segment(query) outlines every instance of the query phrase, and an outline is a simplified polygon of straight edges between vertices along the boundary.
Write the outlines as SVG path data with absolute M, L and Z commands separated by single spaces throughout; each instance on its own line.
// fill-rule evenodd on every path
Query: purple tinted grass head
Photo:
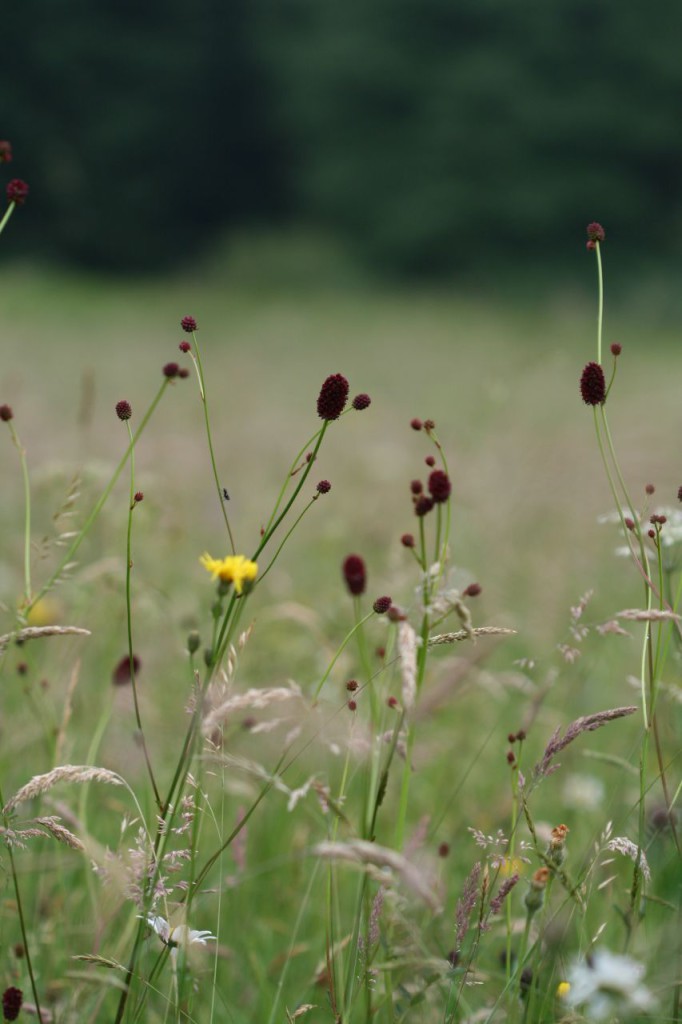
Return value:
M 476 862 L 473 867 L 463 886 L 460 897 L 457 902 L 455 915 L 456 919 L 456 949 L 460 949 L 469 926 L 470 918 L 477 901 L 479 890 L 479 881 L 482 870 L 481 862 Z
M 601 405 L 605 402 L 606 396 L 606 384 L 603 370 L 600 364 L 596 362 L 589 362 L 584 368 L 580 380 L 580 391 L 584 403 L 591 406 Z
M 496 895 L 490 900 L 490 914 L 495 914 L 499 912 L 505 900 L 511 891 L 519 881 L 520 877 L 519 873 L 514 873 L 501 884 Z
M 320 418 L 326 421 L 330 421 L 338 419 L 343 411 L 348 400 L 349 388 L 348 380 L 341 374 L 335 374 L 327 377 L 324 382 L 320 391 L 317 402 L 317 411 Z
M 361 411 L 369 407 L 371 403 L 371 399 L 369 395 L 365 393 L 360 393 L 353 398 L 352 405 L 354 410 Z
M 352 596 L 359 596 L 364 592 L 366 587 L 366 569 L 364 561 L 359 555 L 351 554 L 344 560 L 342 568 L 343 577 Z
M 622 706 L 614 709 L 610 709 L 576 719 L 568 726 L 562 738 L 560 728 L 556 729 L 549 742 L 540 761 L 536 764 L 533 770 L 533 780 L 537 781 L 552 774 L 560 766 L 552 763 L 555 757 L 579 736 L 584 733 L 594 731 L 609 722 L 635 713 L 637 709 L 635 706 Z
M 117 403 L 115 408 L 118 418 L 123 421 L 130 419 L 132 412 L 131 404 L 126 400 L 122 400 Z

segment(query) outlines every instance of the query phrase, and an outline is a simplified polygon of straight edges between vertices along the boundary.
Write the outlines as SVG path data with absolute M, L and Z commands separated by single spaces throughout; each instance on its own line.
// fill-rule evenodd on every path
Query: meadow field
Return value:
M 9 428 L 3 443 L 0 584 L 4 627 L 0 776 L 5 846 L 0 921 L 5 991 L 21 989 L 24 1013 L 50 1021 L 310 1022 L 680 1020 L 680 635 L 676 617 L 682 546 L 679 322 L 661 317 L 646 301 L 611 302 L 607 285 L 601 364 L 618 369 L 605 406 L 618 465 L 636 515 L 629 554 L 595 433 L 602 406 L 581 401 L 582 367 L 597 359 L 597 288 L 593 254 L 585 254 L 585 285 L 522 294 L 344 286 L 304 273 L 279 283 L 217 264 L 159 281 L 102 280 L 28 266 L 9 267 L 0 283 L 4 346 L 0 392 L 25 455 L 30 489 L 30 547 L 26 540 L 26 480 Z M 340 374 L 372 404 L 338 417 L 320 418 L 318 396 L 327 377 Z M 428 515 L 414 516 L 412 480 L 428 490 L 429 456 L 452 488 Z M 218 588 L 199 560 L 206 551 L 219 562 L 235 552 L 259 563 L 255 578 L 225 575 Z M 353 553 L 367 566 L 362 593 L 352 597 L 341 564 Z M 284 483 L 290 493 L 305 485 L 277 532 L 270 517 Z M 220 497 L 213 471 L 195 362 L 200 355 Z M 134 447 L 134 478 L 125 450 L 165 380 L 163 395 Z M 89 632 L 22 639 L 17 630 L 55 625 Z M 465 638 L 429 647 L 429 637 L 463 631 Z M 392 614 L 372 613 L 374 599 L 390 595 Z M 95 516 L 91 516 L 121 460 L 122 472 Z M 186 379 L 161 372 L 172 361 L 191 370 Z M 435 421 L 434 431 L 412 428 L 414 418 Z M 280 552 L 280 541 L 317 494 Z M 116 416 L 121 401 L 131 404 L 131 419 Z M 197 332 L 180 328 L 185 316 L 196 317 Z M 309 463 L 322 422 L 324 444 Z

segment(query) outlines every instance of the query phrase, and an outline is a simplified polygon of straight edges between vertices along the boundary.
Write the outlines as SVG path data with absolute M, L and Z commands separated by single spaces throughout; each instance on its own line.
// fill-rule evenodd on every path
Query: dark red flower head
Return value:
M 342 568 L 343 576 L 350 592 L 353 596 L 357 596 L 363 593 L 366 587 L 366 569 L 364 561 L 359 555 L 351 554 L 344 560 Z
M 355 410 L 360 411 L 366 409 L 371 403 L 371 399 L 369 395 L 365 393 L 360 393 L 353 398 L 352 406 Z
M 611 344 L 610 349 L 611 352 L 614 357 L 618 357 L 622 351 L 622 344 L 615 342 Z
M 413 418 L 410 424 L 413 430 L 418 431 L 422 429 L 423 425 L 422 421 L 418 418 Z
M 182 367 L 178 369 L 178 378 L 182 379 L 186 379 L 189 377 L 190 373 L 189 369 L 186 367 Z
M 647 483 L 645 486 L 645 493 L 650 496 L 654 494 L 655 492 L 655 487 L 652 483 Z
M 406 533 L 401 536 L 401 544 L 407 548 L 415 548 L 415 539 L 413 535 L 409 533 Z
M 327 480 L 322 480 L 317 483 L 316 489 L 319 494 L 324 494 L 328 493 L 331 489 L 331 483 Z
M 451 483 L 449 477 L 444 471 L 436 469 L 429 475 L 428 484 L 428 489 L 435 503 L 443 503 L 449 499 L 451 492 Z
M 190 342 L 184 340 L 179 343 L 179 348 L 184 354 L 190 351 L 191 347 Z
M 480 595 L 482 591 L 482 586 L 478 583 L 475 582 L 468 585 L 463 592 L 463 596 L 472 598 L 476 597 Z
M 6 140 L 0 140 L 0 163 L 8 163 L 12 161 L 12 147 L 10 142 Z
M 6 195 L 9 203 L 13 202 L 17 205 L 23 205 L 30 191 L 28 184 L 20 178 L 14 178 L 6 185 Z
M 600 364 L 595 362 L 590 362 L 584 367 L 580 381 L 580 389 L 582 398 L 585 403 L 592 406 L 600 405 L 604 403 L 606 396 L 606 384 L 603 370 Z
M 431 455 L 430 455 L 425 458 L 425 462 L 427 466 L 431 467 L 435 466 L 435 457 Z
M 181 326 L 183 330 L 188 333 L 194 333 L 197 329 L 197 323 L 194 317 L 190 316 L 184 316 L 181 321 Z
M 411 481 L 410 488 L 412 495 L 420 495 L 423 491 L 423 485 L 421 481 L 417 479 Z
M 345 408 L 349 392 L 349 384 L 346 378 L 341 374 L 335 374 L 327 377 L 324 382 L 320 391 L 317 402 L 317 413 L 325 421 L 337 420 Z
M 3 1015 L 5 1021 L 15 1021 L 18 1017 L 23 1001 L 23 994 L 21 990 L 12 986 L 6 989 L 3 993 L 2 1000 Z
M 130 419 L 132 412 L 131 404 L 126 400 L 122 400 L 117 403 L 115 408 L 118 418 L 123 421 Z
M 6 404 L 0 405 L 0 420 L 4 422 L 10 421 L 13 417 L 13 411 L 11 407 Z
M 677 495 L 679 501 L 682 502 L 682 486 L 680 486 L 678 490 Z
M 125 685 L 131 681 L 133 672 L 137 676 L 141 666 L 141 662 L 138 656 L 133 653 L 132 662 L 132 672 L 131 669 L 131 658 L 126 654 L 120 660 L 116 666 L 112 674 L 112 683 L 117 686 Z
M 598 222 L 591 222 L 586 228 L 588 239 L 589 241 L 602 243 L 605 239 L 605 232 L 603 226 Z
M 425 494 L 422 494 L 415 500 L 414 505 L 415 513 L 418 517 L 422 517 L 429 513 L 434 508 L 434 502 L 433 498 Z
M 166 378 L 171 379 L 176 378 L 179 374 L 180 368 L 178 364 L 174 362 L 168 362 L 162 369 L 163 374 Z
M 144 493 L 141 491 L 137 491 L 134 495 L 134 501 L 135 503 L 139 503 L 143 501 L 144 499 Z
M 373 606 L 373 610 L 378 614 L 385 614 L 391 606 L 393 600 L 388 596 L 381 596 L 374 601 Z

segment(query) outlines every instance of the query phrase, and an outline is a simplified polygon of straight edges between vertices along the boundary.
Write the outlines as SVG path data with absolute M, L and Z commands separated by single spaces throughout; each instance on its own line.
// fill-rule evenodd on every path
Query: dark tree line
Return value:
M 158 269 L 187 258 L 218 233 L 266 222 L 310 223 L 339 235 L 366 263 L 392 273 L 438 275 L 494 259 L 538 257 L 551 263 L 586 219 L 599 218 L 636 246 L 646 245 L 668 258 L 681 255 L 682 133 L 680 129 L 682 8 L 675 0 L 654 0 L 646 5 L 596 0 L 346 0 L 144 0 L 27 0 L 4 11 L 4 87 L 0 94 L 0 135 L 14 144 L 12 172 L 30 181 L 33 190 L 13 246 L 96 268 L 121 270 Z

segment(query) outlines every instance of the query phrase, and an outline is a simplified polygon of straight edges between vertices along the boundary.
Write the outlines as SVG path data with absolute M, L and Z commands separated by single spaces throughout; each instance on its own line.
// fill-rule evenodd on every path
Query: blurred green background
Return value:
M 5 12 L 4 88 L 0 97 L 0 126 L 16 150 L 11 171 L 31 182 L 32 195 L 3 258 L 30 253 L 95 269 L 130 273 L 188 264 L 212 246 L 226 246 L 256 230 L 303 230 L 333 241 L 359 274 L 471 281 L 522 270 L 580 274 L 584 224 L 598 218 L 618 247 L 623 274 L 680 266 L 682 135 L 680 130 L 682 6 L 670 0 L 625 6 L 616 0 L 501 1 L 497 0 L 281 0 L 150 0 L 142 5 L 125 0 L 27 0 Z

